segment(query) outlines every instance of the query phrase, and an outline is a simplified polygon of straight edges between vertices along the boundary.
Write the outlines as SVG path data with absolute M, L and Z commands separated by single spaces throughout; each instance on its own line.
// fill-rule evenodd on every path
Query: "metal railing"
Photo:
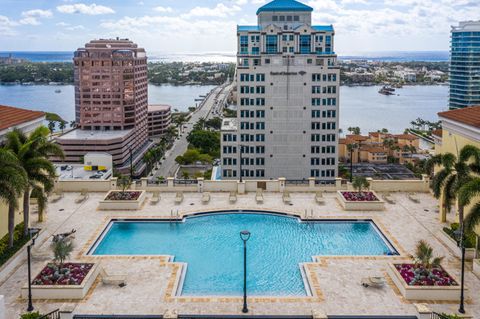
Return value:
M 309 184 L 309 180 L 304 180 L 306 179 L 300 180 L 287 180 L 289 179 L 285 180 L 285 185 L 307 185 Z
M 174 181 L 174 185 L 194 185 L 198 184 L 198 180 L 194 179 L 175 179 Z
M 60 319 L 60 313 L 59 309 L 57 309 L 53 311 L 40 317 L 39 319 Z
M 333 180 L 315 180 L 315 185 L 335 185 L 335 181 Z

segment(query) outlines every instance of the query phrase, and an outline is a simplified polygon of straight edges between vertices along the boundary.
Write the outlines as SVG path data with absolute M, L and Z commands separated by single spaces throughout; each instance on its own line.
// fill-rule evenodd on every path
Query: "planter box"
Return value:
M 141 193 L 137 200 L 106 200 L 107 197 L 113 192 L 120 192 L 115 190 L 113 191 L 109 191 L 105 197 L 105 199 L 99 202 L 99 207 L 97 207 L 101 210 L 138 210 L 145 199 L 146 195 L 146 191 L 136 191 L 134 192 L 139 192 Z
M 381 200 L 379 196 L 373 191 L 368 191 L 373 193 L 378 200 L 376 201 L 347 201 L 343 195 L 341 191 L 337 191 L 337 198 L 339 202 L 343 209 L 347 210 L 356 211 L 381 211 L 385 209 L 385 202 Z
M 405 299 L 413 301 L 425 301 L 429 300 L 436 301 L 458 301 L 460 297 L 460 292 L 461 290 L 459 285 L 455 286 L 409 286 L 405 281 L 399 272 L 392 263 L 389 263 L 387 270 L 390 277 Z
M 35 299 L 83 299 L 86 295 L 92 286 L 98 276 L 100 272 L 100 266 L 97 264 L 95 264 L 84 279 L 81 285 L 32 285 L 32 298 Z M 28 298 L 28 284 L 21 288 L 21 294 L 22 298 Z M 49 262 L 45 263 L 45 267 L 46 266 Z
M 457 246 L 457 242 L 446 233 L 442 230 L 439 233 L 439 238 L 453 253 L 456 257 L 461 258 L 461 251 L 460 247 Z M 465 251 L 465 259 L 468 260 L 472 260 L 476 257 L 475 254 L 475 249 L 473 248 L 466 248 Z
M 479 278 L 480 276 L 480 259 L 474 259 L 473 262 L 473 273 L 477 275 Z

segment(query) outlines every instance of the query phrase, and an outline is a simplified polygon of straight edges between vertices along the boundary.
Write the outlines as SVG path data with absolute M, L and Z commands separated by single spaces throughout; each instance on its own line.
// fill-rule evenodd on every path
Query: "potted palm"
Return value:
M 120 176 L 117 182 L 117 186 L 121 188 L 121 190 L 112 190 L 108 192 L 104 199 L 105 200 L 100 201 L 99 209 L 104 210 L 114 210 L 118 209 L 127 210 L 135 210 L 139 209 L 145 198 L 145 190 L 129 190 L 130 186 L 132 185 L 132 181 L 130 177 L 126 176 Z
M 67 235 L 63 236 L 55 236 L 51 244 L 51 248 L 54 258 L 52 262 L 47 262 L 32 282 L 32 299 L 83 299 L 93 284 L 99 273 L 99 268 L 96 264 L 90 263 L 84 263 L 66 262 L 70 257 L 74 247 L 72 238 Z M 28 284 L 22 287 L 22 297 L 27 297 L 28 293 Z
M 412 262 L 408 263 L 394 264 L 390 264 L 388 270 L 389 274 L 393 281 L 404 297 L 408 300 L 440 300 L 445 301 L 458 300 L 460 293 L 460 287 L 457 282 L 450 274 L 445 271 L 441 265 L 444 257 L 434 256 L 433 249 L 426 241 L 420 240 L 417 245 L 414 258 Z
M 355 191 L 337 191 L 337 198 L 344 209 L 349 210 L 384 210 L 384 202 L 381 200 L 379 198 L 375 192 L 368 190 L 370 186 L 370 183 L 367 178 L 358 176 L 353 179 L 352 186 Z

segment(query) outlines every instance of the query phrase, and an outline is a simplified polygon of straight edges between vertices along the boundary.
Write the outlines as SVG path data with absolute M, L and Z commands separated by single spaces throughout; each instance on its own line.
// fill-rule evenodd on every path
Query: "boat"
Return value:
M 58 89 L 53 92 L 57 93 L 59 93 L 63 92 L 59 89 Z
M 394 95 L 395 89 L 391 87 L 387 86 L 383 86 L 379 91 L 378 93 L 385 95 Z

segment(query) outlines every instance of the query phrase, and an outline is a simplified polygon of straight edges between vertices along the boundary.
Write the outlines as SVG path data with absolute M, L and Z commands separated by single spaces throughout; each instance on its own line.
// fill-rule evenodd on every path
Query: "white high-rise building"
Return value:
M 236 80 L 237 86 L 237 119 L 224 119 L 222 131 L 222 179 L 239 179 L 241 169 L 243 178 L 252 179 L 266 179 L 284 177 L 288 180 L 299 180 L 314 177 L 323 181 L 333 181 L 337 174 L 338 142 L 339 90 L 340 72 L 336 62 L 337 57 L 334 51 L 334 31 L 332 26 L 314 26 L 311 22 L 312 8 L 294 0 L 275 0 L 257 9 L 258 26 L 237 26 L 238 43 Z

